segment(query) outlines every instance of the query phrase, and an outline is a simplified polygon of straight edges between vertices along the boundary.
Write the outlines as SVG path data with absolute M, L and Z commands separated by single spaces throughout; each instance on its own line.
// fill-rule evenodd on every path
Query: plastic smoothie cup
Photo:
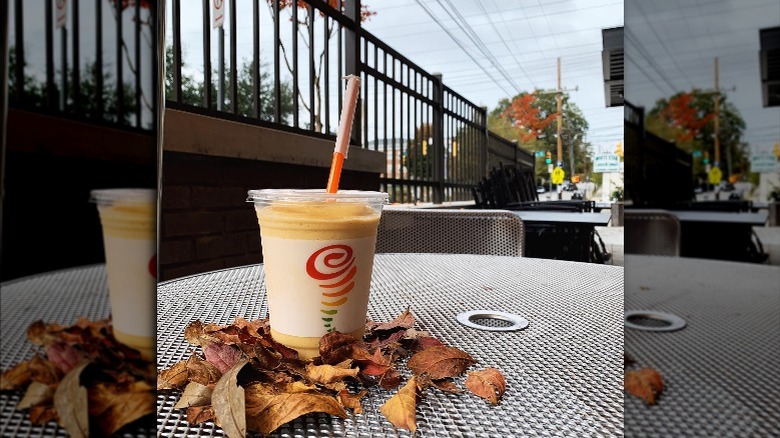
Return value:
M 335 330 L 361 339 L 364 332 L 378 225 L 382 208 L 388 197 L 387 193 L 364 191 L 342 191 L 327 194 L 324 190 L 289 190 L 269 189 L 248 191 L 248 202 L 254 202 L 261 235 L 271 334 L 276 341 L 297 351 L 302 359 L 309 359 L 318 356 L 319 338 Z
M 102 226 L 114 337 L 120 342 L 139 351 L 144 359 L 153 359 L 155 354 L 156 236 L 156 191 L 149 189 L 102 189 L 91 191 L 92 201 L 96 203 Z

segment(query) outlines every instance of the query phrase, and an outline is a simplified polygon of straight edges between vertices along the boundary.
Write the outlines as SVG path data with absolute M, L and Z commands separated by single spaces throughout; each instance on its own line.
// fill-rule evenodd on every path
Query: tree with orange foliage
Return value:
M 315 68 L 314 80 L 316 108 L 310 108 L 308 103 L 298 89 L 297 98 L 308 113 L 314 112 L 314 124 L 313 129 L 317 132 L 322 132 L 323 123 L 321 118 L 322 108 L 322 96 L 321 75 L 323 67 L 325 51 L 324 47 L 319 56 L 318 63 Z M 303 17 L 298 19 L 298 23 L 304 28 L 308 28 L 311 13 L 316 10 L 303 0 L 279 0 L 279 11 L 288 10 L 290 13 L 290 20 L 292 20 L 292 9 L 293 3 L 300 10 L 304 12 Z M 345 14 L 347 3 L 351 0 L 327 0 L 328 6 Z M 324 19 L 328 20 L 327 31 L 329 40 L 339 28 L 338 24 L 327 18 L 323 12 L 319 11 L 318 15 Z M 377 13 L 364 4 L 361 4 L 360 21 L 364 22 Z M 280 46 L 286 67 L 291 74 L 295 74 L 284 44 L 280 40 Z M 309 32 L 298 32 L 304 44 L 308 49 L 313 42 L 309 40 Z M 274 12 L 274 0 L 267 0 L 271 16 L 275 21 Z
M 536 94 L 526 93 L 515 97 L 506 109 L 502 112 L 501 116 L 509 120 L 511 124 L 516 130 L 518 139 L 524 143 L 534 140 L 556 119 L 557 112 L 543 115 L 539 106 L 534 104 L 538 101 Z
M 676 137 L 679 142 L 684 142 L 693 139 L 698 136 L 703 128 L 712 121 L 715 115 L 713 112 L 709 112 L 705 109 L 694 106 L 694 97 L 692 93 L 681 93 L 669 99 L 668 105 L 659 112 L 659 117 L 665 118 L 668 124 L 677 130 Z

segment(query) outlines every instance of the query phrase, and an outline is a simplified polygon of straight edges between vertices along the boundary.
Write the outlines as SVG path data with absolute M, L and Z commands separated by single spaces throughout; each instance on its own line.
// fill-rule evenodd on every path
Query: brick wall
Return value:
M 267 188 L 324 188 L 328 175 L 328 168 L 232 158 L 166 151 L 163 157 L 163 177 L 162 210 L 159 239 L 159 280 L 162 281 L 207 271 L 262 262 L 259 230 L 252 204 L 245 202 L 248 190 Z M 343 174 L 340 187 L 346 189 L 379 190 L 379 174 L 346 170 Z

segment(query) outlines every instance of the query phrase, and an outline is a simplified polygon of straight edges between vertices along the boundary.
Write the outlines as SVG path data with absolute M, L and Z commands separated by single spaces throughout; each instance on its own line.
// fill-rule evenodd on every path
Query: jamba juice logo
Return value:
M 354 279 L 357 269 L 351 246 L 339 244 L 327 246 L 316 251 L 307 259 L 306 270 L 308 275 L 319 282 L 319 287 L 325 289 L 322 293 L 323 299 L 321 300 L 324 325 L 328 332 L 336 331 L 336 327 L 333 321 L 339 307 L 348 301 L 347 294 L 353 289 L 355 284 Z

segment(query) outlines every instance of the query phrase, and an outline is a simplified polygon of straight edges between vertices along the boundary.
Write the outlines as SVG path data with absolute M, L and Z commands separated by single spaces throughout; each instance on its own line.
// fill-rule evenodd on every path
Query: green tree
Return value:
M 433 178 L 433 147 L 432 143 L 433 133 L 433 127 L 429 124 L 423 124 L 416 128 L 414 138 L 408 141 L 406 154 L 403 159 L 403 164 L 406 168 L 409 176 L 413 179 L 419 179 L 424 180 Z
M 516 99 L 523 99 L 529 94 L 534 94 L 536 98 L 532 101 L 531 106 L 539 110 L 538 119 L 544 119 L 558 112 L 555 90 L 545 91 L 537 90 L 532 93 L 524 92 L 517 95 L 510 99 L 501 99 L 496 107 L 488 114 L 488 128 L 493 132 L 509 140 L 518 140 L 519 147 L 531 153 L 536 151 L 551 152 L 553 162 L 558 161 L 557 152 L 557 122 L 550 123 L 537 132 L 536 138 L 524 141 L 519 140 L 525 136 L 526 132 L 515 124 L 507 110 Z M 581 174 L 585 172 L 590 152 L 590 144 L 584 141 L 585 134 L 589 126 L 580 109 L 570 98 L 569 94 L 564 92 L 562 96 L 562 106 L 563 122 L 562 126 L 563 160 L 566 164 L 570 161 L 569 147 L 573 147 L 574 165 L 575 173 Z M 536 174 L 537 180 L 548 178 L 547 167 L 542 159 L 537 159 Z M 565 164 L 564 169 L 568 175 L 570 166 Z
M 713 93 L 694 88 L 690 93 L 680 92 L 667 99 L 659 99 L 647 115 L 645 123 L 646 129 L 660 137 L 676 143 L 678 147 L 690 153 L 698 150 L 709 155 L 710 163 L 714 162 L 714 119 L 715 102 Z M 719 134 L 721 166 L 725 173 L 730 169 L 732 175 L 746 171 L 748 165 L 748 145 L 742 140 L 746 125 L 737 108 L 729 101 L 725 93 L 719 93 Z M 694 159 L 694 177 L 701 179 L 705 178 L 705 165 L 702 159 Z
M 238 114 L 243 116 L 250 117 L 254 115 L 253 98 L 253 77 L 254 61 L 243 62 L 237 73 Z M 259 105 L 261 120 L 274 121 L 274 90 L 272 78 L 265 65 L 261 64 L 260 74 Z M 205 90 L 203 81 L 198 81 L 183 71 L 181 76 L 182 102 L 190 105 L 203 106 L 204 94 Z M 281 89 L 281 119 L 278 123 L 288 123 L 293 110 L 293 97 L 292 88 L 289 83 L 283 81 L 280 85 Z M 218 70 L 214 69 L 211 76 L 211 107 L 216 109 L 219 96 L 217 92 L 219 79 Z M 166 68 L 165 86 L 167 99 L 174 100 L 173 81 L 173 68 Z M 224 108 L 231 108 L 230 78 L 231 74 L 230 69 L 226 67 L 224 88 L 225 92 Z M 166 46 L 166 66 L 173 66 L 173 46 Z M 186 66 L 182 60 L 182 71 Z

